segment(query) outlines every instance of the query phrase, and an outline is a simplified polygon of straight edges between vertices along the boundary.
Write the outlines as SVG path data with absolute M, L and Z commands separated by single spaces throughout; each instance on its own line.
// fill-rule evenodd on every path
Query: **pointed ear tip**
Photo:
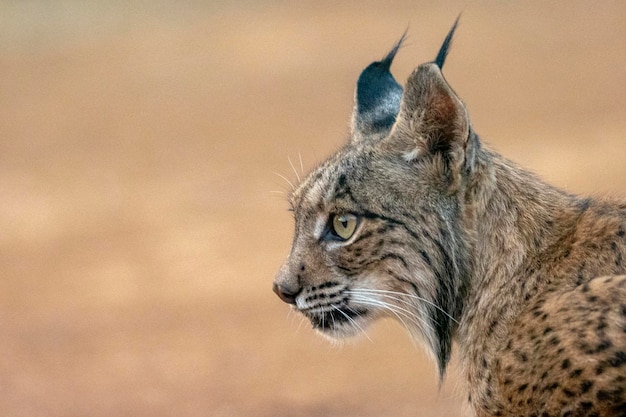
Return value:
M 409 77 L 407 84 L 417 81 L 422 79 L 435 77 L 439 78 L 443 77 L 442 71 L 435 62 L 428 62 L 421 64 L 415 68 Z

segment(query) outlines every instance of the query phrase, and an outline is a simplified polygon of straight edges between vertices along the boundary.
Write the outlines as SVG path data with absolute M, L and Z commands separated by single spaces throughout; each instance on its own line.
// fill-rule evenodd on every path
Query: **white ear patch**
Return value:
M 403 154 L 402 156 L 405 161 L 408 162 L 414 161 L 418 157 L 420 153 L 418 148 L 416 146 L 415 148 L 411 150 L 404 153 Z

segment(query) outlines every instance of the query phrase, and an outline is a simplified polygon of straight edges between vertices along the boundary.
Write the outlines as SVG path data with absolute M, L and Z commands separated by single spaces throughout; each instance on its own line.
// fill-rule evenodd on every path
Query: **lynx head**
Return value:
M 427 344 L 436 358 L 442 375 L 450 354 L 452 339 L 461 313 L 470 263 L 467 237 L 459 219 L 465 202 L 464 190 L 472 169 L 474 148 L 478 148 L 478 140 L 471 130 L 465 107 L 446 82 L 441 72 L 457 22 L 455 22 L 434 62 L 422 64 L 412 73 L 403 89 L 389 72 L 392 61 L 402 42 L 404 36 L 381 61 L 370 64 L 361 74 L 357 83 L 350 139 L 345 146 L 309 174 L 292 193 L 289 201 L 295 217 L 295 234 L 290 254 L 275 278 L 274 290 L 279 297 L 305 315 L 316 329 L 329 337 L 342 338 L 361 332 L 373 320 L 386 316 L 396 319 Z

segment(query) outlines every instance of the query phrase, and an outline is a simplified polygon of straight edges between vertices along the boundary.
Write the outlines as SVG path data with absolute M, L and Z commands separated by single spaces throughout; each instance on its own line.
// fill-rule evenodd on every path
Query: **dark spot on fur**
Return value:
M 549 391 L 553 391 L 559 387 L 559 383 L 557 382 L 555 382 L 546 387 L 546 389 Z
M 561 365 L 562 369 L 566 369 L 569 368 L 570 364 L 570 363 L 569 359 L 565 359 L 563 360 Z
M 521 393 L 527 389 L 528 385 L 529 384 L 525 383 L 519 386 L 517 391 L 520 393 Z
M 615 254 L 616 256 L 615 265 L 618 266 L 622 265 L 623 259 L 621 251 L 620 251 L 616 242 L 612 242 L 611 244 L 611 248 Z
M 556 336 L 552 336 L 548 342 L 549 345 L 555 346 L 559 344 L 560 342 L 559 338 Z
M 614 356 L 608 360 L 608 364 L 612 367 L 620 367 L 626 363 L 626 353 L 623 351 L 617 351 Z
M 606 339 L 604 339 L 597 345 L 596 349 L 596 353 L 602 352 L 603 351 L 611 347 L 612 346 L 612 342 L 610 340 Z
M 588 380 L 584 380 L 581 384 L 581 393 L 585 393 L 589 391 L 593 385 L 593 381 Z
M 603 390 L 599 390 L 596 395 L 596 398 L 600 401 L 606 401 L 610 399 L 611 399 L 612 396 L 610 392 Z
M 432 266 L 432 262 L 430 258 L 426 252 L 422 250 L 421 252 L 420 250 L 420 254 L 428 266 Z
M 626 402 L 622 402 L 622 403 L 613 407 L 612 410 L 613 415 L 620 416 L 625 416 L 626 414 Z
M 567 397 L 571 398 L 575 396 L 576 394 L 570 390 L 565 388 L 564 387 L 563 392 Z

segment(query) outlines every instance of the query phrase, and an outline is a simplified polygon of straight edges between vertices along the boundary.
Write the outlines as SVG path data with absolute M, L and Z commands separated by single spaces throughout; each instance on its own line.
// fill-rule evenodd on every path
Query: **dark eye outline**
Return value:
M 347 212 L 342 212 L 338 213 L 330 213 L 326 227 L 325 233 L 323 233 L 323 239 L 325 240 L 341 242 L 345 242 L 351 239 L 357 231 L 361 221 L 361 217 L 355 213 Z M 347 238 L 341 237 L 335 229 L 334 223 L 335 219 L 340 216 L 351 216 L 354 218 L 355 222 L 354 228 L 350 234 Z

